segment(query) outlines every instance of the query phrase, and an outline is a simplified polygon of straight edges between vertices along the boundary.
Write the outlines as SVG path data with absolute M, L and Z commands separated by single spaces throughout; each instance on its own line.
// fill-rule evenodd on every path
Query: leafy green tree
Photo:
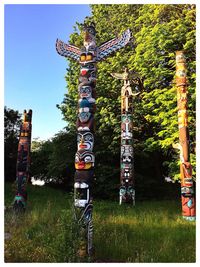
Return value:
M 146 90 L 143 93 L 143 104 L 144 116 L 152 130 L 152 134 L 145 140 L 145 150 L 161 150 L 166 157 L 166 161 L 164 163 L 168 168 L 169 175 L 176 179 L 179 179 L 179 165 L 178 156 L 172 148 L 172 144 L 178 142 L 177 98 L 174 78 L 175 70 L 175 51 L 184 49 L 187 55 L 188 77 L 189 85 L 188 89 L 189 93 L 189 120 L 191 144 L 191 148 L 195 147 L 195 55 L 195 14 L 196 10 L 194 5 L 143 5 L 138 18 L 134 23 L 138 30 L 135 36 L 135 44 L 136 42 L 135 54 L 131 56 L 129 61 L 133 63 L 134 68 L 144 77 L 144 86 Z M 193 166 L 195 165 L 194 150 L 195 149 L 191 149 L 191 158 Z
M 110 73 L 123 71 L 124 67 L 139 74 L 142 82 L 139 97 L 134 98 L 134 128 L 133 132 L 135 160 L 135 173 L 136 181 L 149 191 L 156 185 L 164 183 L 163 176 L 169 176 L 175 180 L 179 178 L 179 154 L 172 148 L 172 144 L 178 142 L 178 129 L 177 106 L 175 82 L 175 54 L 176 50 L 186 49 L 188 73 L 189 128 L 191 141 L 191 161 L 195 167 L 195 155 L 194 151 L 195 143 L 195 25 L 196 21 L 195 14 L 196 10 L 194 5 L 185 4 L 181 5 L 164 4 L 158 5 L 153 4 L 137 5 L 124 4 L 116 5 L 109 4 L 105 5 L 91 5 L 92 16 L 86 19 L 96 24 L 97 35 L 96 39 L 98 45 L 120 34 L 129 27 L 132 33 L 132 39 L 130 44 L 98 64 L 96 111 L 95 118 L 96 123 L 95 144 L 96 165 L 95 170 L 99 191 L 110 189 L 109 193 L 115 190 L 119 180 L 120 130 L 121 119 L 120 114 L 120 94 L 122 82 L 112 78 Z M 69 60 L 69 67 L 66 74 L 67 92 L 62 103 L 58 106 L 68 124 L 69 128 L 75 130 L 75 123 L 77 116 L 78 89 L 79 64 Z M 75 31 L 71 36 L 69 42 L 81 48 L 83 41 L 79 32 L 81 24 L 77 23 Z
M 72 174 L 74 170 L 75 144 L 76 146 L 75 134 L 68 132 L 63 131 L 57 134 L 50 140 L 44 141 L 34 140 L 32 144 L 31 161 L 31 175 L 36 179 L 43 180 L 48 183 L 59 184 L 66 184 L 71 187 L 72 181 Z

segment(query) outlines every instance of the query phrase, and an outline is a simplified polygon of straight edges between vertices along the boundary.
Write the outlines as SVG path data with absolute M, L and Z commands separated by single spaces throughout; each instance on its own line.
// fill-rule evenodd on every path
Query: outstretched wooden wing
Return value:
M 129 76 L 125 77 L 124 73 L 111 73 L 111 76 L 118 79 L 124 80 L 128 78 L 128 77 Z
M 81 52 L 81 51 L 78 47 L 67 44 L 62 41 L 58 39 L 56 41 L 56 49 L 59 55 L 60 54 L 62 56 L 73 59 L 74 60 L 79 61 L 80 56 Z
M 110 55 L 113 52 L 123 47 L 129 42 L 131 37 L 131 33 L 129 29 L 125 31 L 120 37 L 116 38 L 113 39 L 107 42 L 102 44 L 98 49 L 97 57 L 96 60 L 99 61 Z

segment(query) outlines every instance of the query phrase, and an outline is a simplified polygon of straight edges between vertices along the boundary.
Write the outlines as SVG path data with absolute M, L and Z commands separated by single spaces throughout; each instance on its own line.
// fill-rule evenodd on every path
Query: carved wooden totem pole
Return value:
M 185 219 L 192 221 L 196 219 L 195 204 L 194 188 L 192 176 L 192 167 L 190 163 L 189 140 L 188 122 L 187 103 L 187 96 L 188 92 L 187 90 L 186 67 L 186 61 L 185 56 L 183 51 L 176 51 L 176 80 L 177 94 L 178 116 L 179 138 L 179 143 L 174 145 L 174 148 L 178 148 L 180 151 L 180 169 L 181 187 L 182 209 L 182 214 Z
M 121 74 L 119 73 L 112 73 L 111 75 L 116 78 L 124 81 L 124 84 L 121 90 L 121 145 L 120 166 L 121 170 L 120 177 L 120 184 L 121 184 L 119 192 L 119 202 L 120 206 L 123 202 L 129 203 L 132 202 L 135 206 L 135 188 L 134 173 L 133 150 L 133 136 L 132 132 L 133 126 L 133 96 L 139 95 L 139 92 L 135 93 L 132 92 L 131 81 L 138 84 L 138 77 L 131 77 L 127 69 L 125 69 L 125 72 Z
M 17 188 L 16 195 L 15 195 L 13 207 L 16 212 L 19 211 L 24 211 L 26 207 L 27 196 L 26 185 L 28 181 L 29 177 L 30 157 L 31 140 L 32 120 L 32 110 L 29 110 L 27 113 L 25 109 L 24 112 L 23 121 L 21 126 L 19 139 L 18 150 L 17 158 L 16 173 L 16 178 Z
M 78 116 L 76 124 L 77 130 L 77 152 L 75 156 L 75 168 L 76 170 L 74 180 L 74 198 L 75 216 L 76 222 L 79 226 L 79 235 L 81 240 L 78 254 L 80 257 L 91 256 L 93 248 L 92 241 L 93 230 L 92 221 L 92 211 L 93 207 L 92 202 L 92 195 L 91 188 L 93 181 L 95 157 L 93 152 L 94 140 L 94 118 L 96 93 L 95 89 L 96 85 L 96 63 L 102 60 L 113 52 L 125 46 L 130 41 L 130 31 L 128 30 L 123 33 L 121 37 L 113 39 L 97 47 L 96 45 L 95 38 L 96 32 L 94 24 L 89 25 L 83 24 L 84 41 L 82 50 L 76 47 L 65 43 L 60 40 L 56 40 L 56 48 L 58 53 L 62 56 L 78 61 L 80 64 L 80 71 L 78 91 L 79 96 L 78 107 Z

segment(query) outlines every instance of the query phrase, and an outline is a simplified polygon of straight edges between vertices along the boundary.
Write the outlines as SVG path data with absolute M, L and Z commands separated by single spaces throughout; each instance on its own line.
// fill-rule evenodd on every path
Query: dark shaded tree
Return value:
M 22 122 L 21 118 L 21 114 L 19 112 L 9 108 L 8 109 L 5 105 L 4 110 L 4 177 L 5 181 L 14 181 L 16 178 L 16 171 L 17 153 L 20 129 L 21 124 Z
M 31 163 L 31 175 L 36 179 L 44 180 L 47 183 L 57 185 L 59 184 L 63 186 L 70 187 L 72 186 L 72 175 L 74 172 L 74 159 L 75 155 L 74 154 L 76 143 L 75 137 L 75 133 L 73 133 L 66 131 L 62 131 L 57 134 L 50 140 L 44 141 L 35 140 L 32 142 Z

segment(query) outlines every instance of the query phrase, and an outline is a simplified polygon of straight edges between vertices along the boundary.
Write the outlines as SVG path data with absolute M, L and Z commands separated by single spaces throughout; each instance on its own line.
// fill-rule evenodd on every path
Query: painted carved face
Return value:
M 85 149 L 86 150 L 92 151 L 93 149 L 94 141 L 94 137 L 92 133 L 90 132 L 79 132 L 77 136 L 77 141 L 78 151 Z
M 186 75 L 186 71 L 181 69 L 179 70 L 177 70 L 176 75 L 180 77 L 185 77 Z
M 87 50 L 91 50 L 93 47 L 93 50 L 96 46 L 95 39 L 96 32 L 94 27 L 92 26 L 86 26 L 84 29 L 84 46 Z
M 81 66 L 81 70 L 80 71 L 82 76 L 87 76 L 87 77 L 91 75 L 91 73 L 97 72 L 96 71 L 96 69 L 94 64 L 90 63 L 91 64 L 86 64 L 88 65 Z
M 128 183 L 129 179 L 133 178 L 132 177 L 132 169 L 128 168 L 123 168 L 125 169 L 121 169 L 121 179 L 123 179 L 127 180 Z
M 124 163 L 128 163 L 132 162 L 133 156 L 133 147 L 129 145 L 124 145 L 126 146 L 121 146 L 121 154 L 122 162 Z
M 80 151 L 76 153 L 75 158 L 75 168 L 78 170 L 86 170 L 92 168 L 94 165 L 95 158 L 93 153 L 89 151 Z
M 131 123 L 132 121 L 132 115 L 130 114 L 122 114 L 121 117 L 123 123 Z
M 83 86 L 79 88 L 79 94 L 80 98 L 92 98 L 92 87 L 90 86 Z
M 184 62 L 185 61 L 185 57 L 184 54 L 180 54 L 176 56 L 176 61 L 180 62 Z
M 185 187 L 181 187 L 181 195 L 185 197 L 192 197 L 194 195 L 194 191 L 193 187 L 187 187 L 183 186 Z

